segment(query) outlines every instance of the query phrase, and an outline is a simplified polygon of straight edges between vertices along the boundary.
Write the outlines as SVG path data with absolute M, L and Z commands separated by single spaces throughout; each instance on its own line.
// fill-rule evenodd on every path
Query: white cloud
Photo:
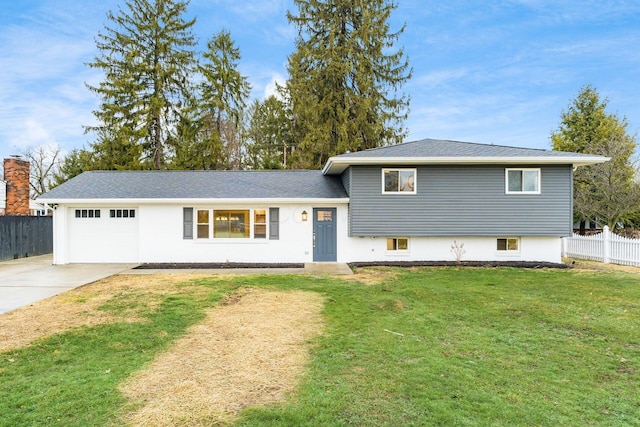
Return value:
M 279 100 L 281 97 L 277 90 L 277 85 L 283 86 L 286 82 L 286 78 L 282 74 L 278 73 L 274 73 L 270 81 L 266 84 L 264 92 L 264 97 L 265 99 L 271 96 L 276 96 Z
M 457 69 L 446 69 L 434 71 L 414 77 L 412 84 L 424 85 L 430 88 L 434 88 L 440 86 L 449 84 L 454 81 L 462 79 L 469 74 L 469 70 L 465 68 L 459 68 Z

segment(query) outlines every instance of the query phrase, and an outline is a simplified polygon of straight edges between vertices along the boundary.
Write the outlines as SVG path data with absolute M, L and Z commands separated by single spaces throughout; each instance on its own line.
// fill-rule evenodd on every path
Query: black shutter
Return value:
M 183 208 L 183 239 L 193 239 L 193 208 Z
M 279 208 L 269 208 L 269 240 L 279 240 Z

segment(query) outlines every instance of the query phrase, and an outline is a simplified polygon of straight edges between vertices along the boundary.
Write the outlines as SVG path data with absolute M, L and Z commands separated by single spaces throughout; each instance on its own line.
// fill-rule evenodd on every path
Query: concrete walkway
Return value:
M 84 264 L 52 265 L 52 255 L 39 256 L 0 262 L 0 314 L 4 313 L 83 285 L 131 269 L 136 264 Z

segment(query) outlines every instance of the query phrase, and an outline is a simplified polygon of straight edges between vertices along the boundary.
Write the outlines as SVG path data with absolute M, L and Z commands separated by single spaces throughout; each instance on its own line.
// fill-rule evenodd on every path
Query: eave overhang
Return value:
M 342 157 L 338 156 L 330 158 L 323 169 L 323 175 L 338 175 L 351 166 L 385 166 L 389 165 L 400 166 L 439 165 L 562 165 L 584 166 L 603 163 L 611 159 L 607 157 L 583 155 L 579 156 L 546 156 L 498 157 L 494 156 L 484 157 L 412 157 Z
M 296 204 L 316 205 L 339 204 L 349 204 L 349 198 L 158 198 L 154 199 L 138 198 L 66 198 L 62 199 L 50 198 L 38 198 L 36 202 L 52 205 L 110 205 L 114 206 L 119 205 L 182 205 L 186 206 L 207 205 L 224 205 L 271 204 L 285 204 L 289 205 Z

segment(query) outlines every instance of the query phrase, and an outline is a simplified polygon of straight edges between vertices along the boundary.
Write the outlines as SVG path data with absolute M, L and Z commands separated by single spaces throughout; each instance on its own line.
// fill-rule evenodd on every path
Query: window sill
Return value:
M 506 195 L 539 195 L 542 193 L 540 192 L 505 192 Z
M 390 252 L 392 251 L 386 251 L 385 254 L 386 256 L 395 257 L 406 257 L 410 255 L 410 252 L 408 251 L 396 251 Z
M 509 252 L 505 251 L 499 251 L 501 252 L 497 252 L 496 255 L 498 257 L 519 257 L 521 256 L 521 252 L 519 251 L 513 251 Z
M 269 239 L 245 239 L 223 238 L 218 238 L 216 239 L 193 239 L 194 242 L 198 244 L 267 244 L 269 241 Z
M 383 192 L 380 194 L 385 195 L 415 195 L 418 193 L 416 192 Z

